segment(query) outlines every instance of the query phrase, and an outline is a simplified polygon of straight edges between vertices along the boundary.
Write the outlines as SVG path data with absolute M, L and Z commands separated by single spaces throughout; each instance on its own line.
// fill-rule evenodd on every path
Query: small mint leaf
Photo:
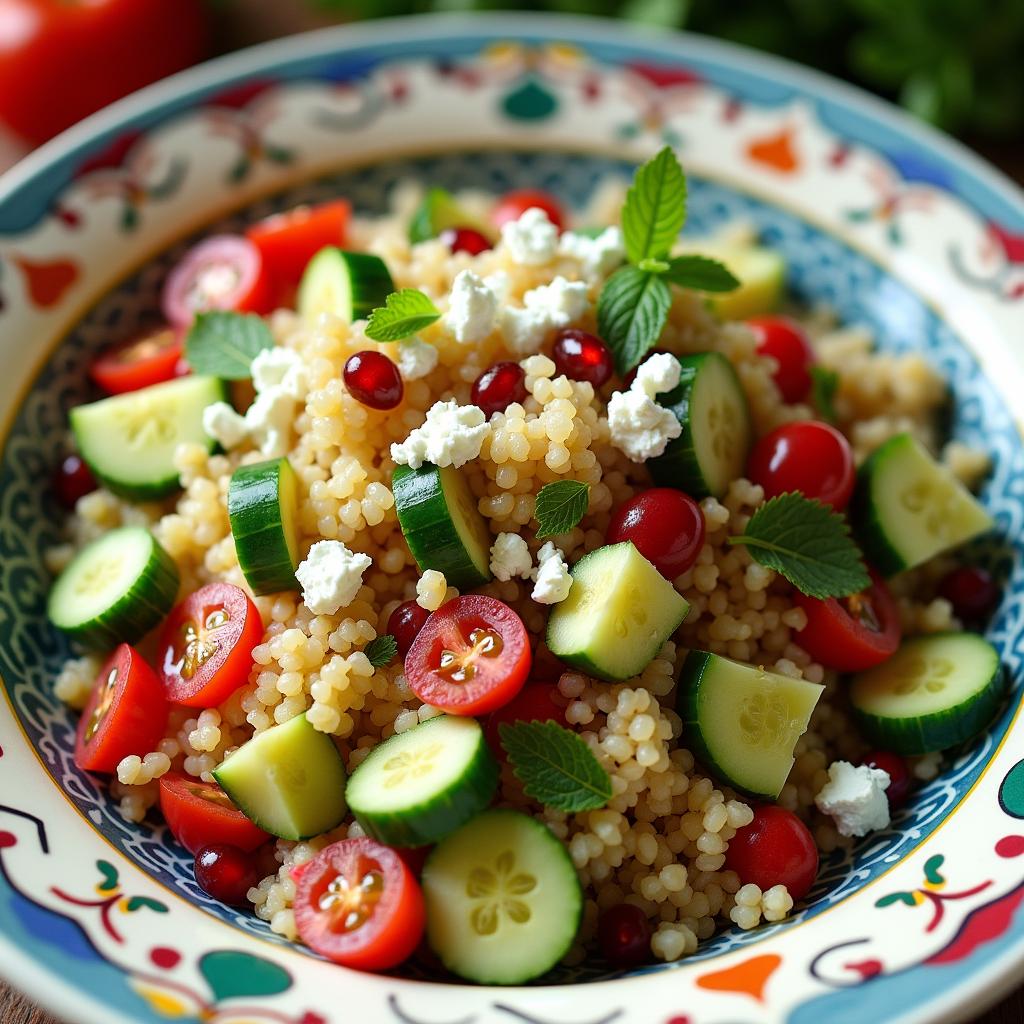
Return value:
M 365 331 L 366 336 L 378 342 L 394 342 L 412 335 L 437 321 L 441 315 L 428 296 L 416 289 L 402 289 L 387 296 L 384 307 L 375 308 L 370 314 Z
M 571 480 L 562 480 L 545 485 L 538 492 L 535 503 L 535 515 L 540 525 L 536 537 L 543 538 L 566 533 L 578 524 L 588 509 L 590 484 Z
M 598 299 L 598 320 L 599 332 L 614 353 L 618 373 L 624 376 L 641 361 L 646 354 L 657 342 L 666 321 L 671 301 L 671 292 L 662 277 L 646 273 L 634 267 L 624 267 L 614 273 L 605 284 Z
M 259 315 L 220 311 L 199 313 L 186 337 L 185 348 L 186 359 L 195 374 L 212 376 L 227 380 L 242 380 L 250 377 L 252 360 L 262 351 L 274 347 L 274 337 L 263 319 Z
M 814 364 L 810 369 L 812 388 L 812 400 L 815 408 L 820 416 L 829 423 L 835 423 L 837 418 L 834 403 L 834 398 L 839 382 L 839 376 L 837 372 Z
M 657 274 L 665 274 L 670 268 L 670 263 L 665 260 L 653 258 L 645 258 L 638 263 L 638 269 L 646 273 Z
M 682 168 L 671 148 L 666 147 L 638 169 L 627 195 L 622 214 L 622 224 L 627 257 L 633 265 L 651 257 L 660 259 L 669 253 L 686 220 L 686 179 Z
M 738 287 L 740 283 L 724 264 L 714 259 L 698 255 L 688 254 L 671 259 L 665 275 L 666 279 L 679 286 L 699 291 L 710 292 L 728 292 Z
M 378 668 L 386 666 L 394 659 L 398 652 L 398 645 L 395 637 L 390 634 L 383 634 L 370 641 L 364 649 L 364 653 L 374 668 Z

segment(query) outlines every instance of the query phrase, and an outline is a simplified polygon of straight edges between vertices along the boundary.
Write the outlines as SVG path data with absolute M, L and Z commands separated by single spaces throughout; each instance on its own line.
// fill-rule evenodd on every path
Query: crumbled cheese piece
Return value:
M 679 385 L 681 374 L 681 364 L 671 353 L 655 353 L 639 366 L 632 386 L 648 395 L 652 400 L 658 393 L 669 392 Z
M 267 388 L 258 394 L 244 416 L 250 436 L 259 449 L 268 458 L 278 458 L 286 455 L 289 449 L 296 408 L 296 400 L 281 386 Z
M 517 355 L 524 356 L 536 351 L 552 331 L 566 327 L 578 320 L 586 313 L 589 303 L 587 287 L 583 282 L 571 282 L 559 275 L 548 284 L 528 291 L 523 298 L 524 308 L 508 307 L 503 310 L 501 318 L 502 328 L 508 348 Z
M 872 831 L 888 827 L 890 821 L 889 804 L 885 792 L 890 783 L 890 777 L 886 771 L 865 765 L 855 767 L 847 761 L 836 761 L 828 769 L 829 780 L 815 797 L 815 804 L 821 812 L 833 818 L 840 834 L 846 836 L 862 836 Z
M 352 552 L 341 541 L 325 540 L 314 544 L 305 560 L 300 563 L 295 574 L 302 588 L 303 601 L 312 613 L 319 615 L 332 615 L 352 603 L 361 588 L 363 574 L 372 564 L 371 558 L 365 554 Z
M 598 278 L 605 277 L 621 265 L 625 259 L 625 248 L 621 229 L 617 226 L 610 226 L 595 238 L 569 231 L 564 232 L 559 239 L 558 254 L 578 261 L 585 277 Z
M 503 270 L 498 270 L 484 277 L 483 280 L 484 284 L 492 291 L 499 301 L 504 301 L 507 297 L 510 287 L 510 282 L 508 273 Z
M 435 611 L 443 604 L 447 589 L 447 583 L 444 574 L 435 570 L 426 570 L 417 582 L 416 588 L 417 592 L 416 602 L 427 611 Z
M 308 380 L 301 356 L 295 350 L 276 346 L 259 352 L 253 359 L 250 370 L 253 385 L 257 393 L 262 393 L 275 388 L 280 388 L 297 402 L 304 400 L 308 392 Z
M 212 439 L 221 445 L 226 451 L 240 445 L 249 435 L 248 425 L 244 416 L 240 415 L 228 402 L 220 401 L 207 406 L 203 411 L 202 418 L 203 431 Z
M 530 207 L 517 220 L 507 222 L 501 227 L 502 242 L 514 262 L 523 265 L 544 265 L 552 260 L 557 250 L 559 234 L 558 229 L 541 208 Z
M 916 779 L 926 782 L 935 778 L 941 773 L 943 756 L 941 752 L 931 752 L 912 760 L 912 774 Z
M 499 297 L 486 282 L 471 270 L 462 270 L 454 280 L 449 299 L 449 308 L 445 318 L 446 325 L 460 344 L 474 344 L 486 338 L 494 328 L 499 304 Z
M 498 534 L 491 548 L 490 557 L 490 570 L 499 581 L 505 582 L 516 576 L 526 579 L 531 577 L 533 569 L 532 559 L 526 541 L 518 534 L 504 532 Z
M 562 551 L 549 541 L 538 551 L 538 565 L 530 576 L 536 582 L 532 592 L 532 599 L 543 604 L 554 604 L 565 600 L 569 593 L 573 582 Z
M 428 412 L 425 423 L 411 432 L 404 442 L 391 445 L 391 456 L 396 464 L 404 464 L 416 469 L 427 461 L 441 467 L 453 466 L 457 468 L 478 457 L 482 446 L 491 429 L 482 410 L 473 405 L 459 406 L 456 400 L 436 402 Z
M 607 411 L 611 442 L 635 462 L 642 462 L 662 454 L 670 441 L 680 436 L 682 428 L 674 414 L 654 401 L 659 392 L 669 391 L 678 385 L 680 377 L 680 364 L 671 354 L 660 353 L 652 356 L 639 366 L 636 376 L 629 390 L 612 394 L 608 404 Z
M 438 354 L 436 348 L 414 336 L 397 341 L 397 364 L 403 380 L 407 382 L 416 380 L 426 376 L 434 370 L 438 361 Z

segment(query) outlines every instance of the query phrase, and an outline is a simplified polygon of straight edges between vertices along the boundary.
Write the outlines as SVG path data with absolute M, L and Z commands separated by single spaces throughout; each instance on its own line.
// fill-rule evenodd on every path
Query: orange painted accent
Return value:
M 771 976 L 782 963 L 782 958 L 774 953 L 754 957 L 727 969 L 703 975 L 697 979 L 697 985 L 706 989 L 748 995 L 762 1003 L 764 990 Z
M 793 129 L 787 126 L 778 133 L 752 141 L 747 147 L 747 154 L 750 159 L 767 165 L 784 174 L 791 174 L 799 168 L 799 160 L 793 146 Z
M 67 259 L 59 259 L 47 262 L 38 262 L 22 257 L 14 256 L 13 261 L 26 277 L 30 299 L 37 307 L 48 308 L 58 304 L 64 293 L 79 278 L 79 270 L 75 263 Z

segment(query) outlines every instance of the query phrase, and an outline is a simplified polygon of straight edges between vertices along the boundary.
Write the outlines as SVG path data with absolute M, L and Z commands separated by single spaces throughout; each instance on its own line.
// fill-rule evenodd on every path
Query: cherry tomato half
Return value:
M 279 285 L 297 285 L 309 261 L 322 249 L 328 246 L 344 246 L 351 209 L 350 202 L 342 199 L 311 206 L 302 206 L 271 216 L 252 225 L 246 230 L 246 236 L 260 252 L 266 270 Z
M 300 937 L 314 951 L 341 965 L 363 970 L 384 970 L 397 966 L 413 952 L 422 938 L 425 926 L 425 908 L 422 892 L 414 876 L 397 852 L 367 837 L 342 840 L 327 847 L 312 860 L 297 879 L 294 906 L 296 924 Z
M 517 220 L 529 209 L 538 208 L 544 211 L 552 223 L 561 231 L 565 224 L 565 215 L 559 203 L 549 194 L 540 190 L 523 189 L 511 191 L 505 194 L 499 201 L 492 214 L 493 223 L 500 228 L 504 223 Z
M 796 605 L 804 609 L 808 620 L 807 626 L 796 635 L 796 642 L 823 666 L 845 672 L 862 671 L 880 664 L 894 654 L 900 643 L 902 632 L 900 613 L 896 601 L 880 576 L 870 569 L 872 585 L 861 593 L 838 599 L 817 600 L 799 592 L 793 595 Z
M 169 706 L 159 678 L 136 650 L 128 644 L 120 644 L 100 671 L 78 725 L 74 761 L 82 770 L 113 773 L 123 758 L 132 755 L 143 756 L 153 750 L 164 734 L 169 711 Z
M 165 624 L 160 640 L 160 669 L 167 698 L 176 703 L 205 708 L 217 706 L 245 683 L 253 663 L 252 651 L 262 638 L 263 626 L 259 612 L 249 597 L 239 587 L 224 583 L 213 583 L 198 589 L 176 607 Z
M 806 334 L 796 322 L 784 316 L 764 316 L 749 319 L 746 323 L 756 336 L 759 355 L 772 357 L 778 364 L 773 376 L 784 401 L 788 403 L 797 403 L 807 398 L 812 384 L 810 368 L 815 362 L 814 353 Z
M 193 856 L 203 847 L 213 844 L 227 844 L 246 852 L 254 850 L 270 839 L 269 835 L 254 824 L 239 810 L 220 787 L 179 773 L 171 772 L 160 778 L 160 801 L 161 811 L 172 834 Z
M 179 375 L 179 365 L 183 351 L 183 331 L 174 328 L 164 327 L 144 334 L 134 340 L 104 350 L 90 367 L 89 373 L 97 385 L 110 395 L 133 391 L 170 380 Z
M 505 752 L 500 740 L 500 725 L 504 723 L 510 724 L 520 721 L 555 721 L 561 725 L 565 725 L 565 708 L 555 700 L 558 693 L 556 684 L 545 682 L 535 682 L 524 686 L 515 697 L 498 709 L 490 713 L 482 723 L 485 737 L 493 752 L 501 759 L 505 759 Z
M 232 235 L 220 235 L 207 238 L 189 250 L 167 277 L 161 297 L 162 310 L 167 321 L 175 327 L 190 328 L 197 313 L 217 310 L 263 313 L 270 312 L 274 302 L 273 288 L 258 248 L 246 238 Z
M 764 891 L 778 884 L 785 885 L 794 900 L 799 900 L 807 895 L 817 875 L 819 863 L 818 849 L 806 825 L 794 813 L 774 805 L 766 805 L 755 808 L 753 822 L 739 830 L 729 843 L 726 855 L 726 869 L 736 872 L 743 884 L 754 883 Z
M 463 595 L 452 600 L 430 615 L 405 658 L 405 672 L 414 693 L 424 702 L 456 715 L 482 715 L 506 704 L 521 690 L 530 672 L 531 654 L 527 632 L 519 616 L 507 605 L 496 599 L 481 595 Z

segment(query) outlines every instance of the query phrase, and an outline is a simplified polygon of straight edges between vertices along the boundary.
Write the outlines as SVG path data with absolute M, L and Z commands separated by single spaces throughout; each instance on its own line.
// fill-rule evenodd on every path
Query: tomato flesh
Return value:
M 818 873 L 819 861 L 818 849 L 808 828 L 794 813 L 774 805 L 766 805 L 755 808 L 753 822 L 737 831 L 736 835 L 729 843 L 726 855 L 726 868 L 736 872 L 743 884 L 754 883 L 764 891 L 778 884 L 785 885 L 794 900 L 801 900 L 810 890 Z
M 506 704 L 519 693 L 529 675 L 531 655 L 526 629 L 518 615 L 507 605 L 496 599 L 481 595 L 461 595 L 431 614 L 417 636 L 405 658 L 405 672 L 414 693 L 423 701 L 454 715 L 482 715 Z
M 178 368 L 183 352 L 183 334 L 179 329 L 162 327 L 121 345 L 105 350 L 90 367 L 90 375 L 97 385 L 109 394 L 118 394 L 133 391 L 170 380 L 179 375 Z
M 219 705 L 246 682 L 253 662 L 252 651 L 262 638 L 263 626 L 259 612 L 249 597 L 239 587 L 224 583 L 213 583 L 200 588 L 175 608 L 164 627 L 160 642 L 160 667 L 167 698 L 176 703 L 205 708 Z
M 269 835 L 250 821 L 234 804 L 219 786 L 175 772 L 170 772 L 160 778 L 160 801 L 161 811 L 171 833 L 194 856 L 202 847 L 222 842 L 246 852 L 254 850 L 270 839 Z
M 296 880 L 294 908 L 297 929 L 302 940 L 316 952 L 339 964 L 362 970 L 384 970 L 397 966 L 415 950 L 423 935 L 425 926 L 425 908 L 422 892 L 414 876 L 397 852 L 367 837 L 342 840 L 324 849 L 306 866 Z
M 538 208 L 544 211 L 551 222 L 561 231 L 565 225 L 565 215 L 560 204 L 549 194 L 540 190 L 523 189 L 511 191 L 502 196 L 492 214 L 492 220 L 499 229 L 504 223 L 517 220 L 529 209 Z
M 164 734 L 169 708 L 160 680 L 138 652 L 128 644 L 121 644 L 102 667 L 78 725 L 74 761 L 82 770 L 113 773 L 122 759 L 131 755 L 143 756 L 153 750 Z
M 245 235 L 258 249 L 267 271 L 278 286 L 293 286 L 298 284 L 308 263 L 323 248 L 329 246 L 344 246 L 351 212 L 351 204 L 345 200 L 336 200 L 312 206 L 302 206 L 271 216 L 250 226 Z
M 512 724 L 519 721 L 554 721 L 561 725 L 565 725 L 565 709 L 557 700 L 558 690 L 556 684 L 543 682 L 528 683 L 510 701 L 488 715 L 482 724 L 485 736 L 493 752 L 501 759 L 505 759 L 506 755 L 500 740 L 500 724 Z
M 784 402 L 794 403 L 804 401 L 810 392 L 812 384 L 810 368 L 815 362 L 814 352 L 805 332 L 796 322 L 784 316 L 764 316 L 749 319 L 746 323 L 755 335 L 759 354 L 773 358 L 778 364 L 773 376 Z
M 818 600 L 798 592 L 794 594 L 794 603 L 807 614 L 807 626 L 796 635 L 796 642 L 823 666 L 845 672 L 862 671 L 879 665 L 894 654 L 903 635 L 898 605 L 882 578 L 873 570 L 868 570 L 873 583 L 866 591 L 845 598 Z

